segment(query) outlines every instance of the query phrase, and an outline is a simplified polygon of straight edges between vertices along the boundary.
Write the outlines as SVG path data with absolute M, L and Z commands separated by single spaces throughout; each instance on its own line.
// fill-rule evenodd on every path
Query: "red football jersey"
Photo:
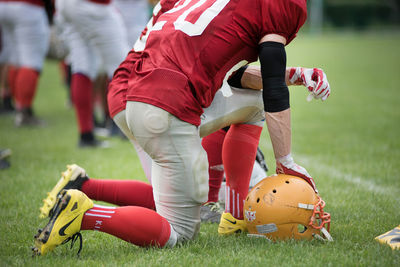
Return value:
M 181 0 L 170 10 L 161 15 L 149 34 L 146 45 L 142 55 L 135 65 L 128 83 L 127 100 L 143 102 L 157 106 L 169 112 L 182 120 L 195 125 L 200 125 L 200 117 L 204 108 L 210 105 L 216 92 L 221 86 L 226 73 L 238 63 L 244 60 L 248 62 L 256 61 L 258 56 L 258 44 L 262 37 L 268 34 L 273 33 L 286 37 L 288 43 L 292 40 L 306 19 L 306 0 Z

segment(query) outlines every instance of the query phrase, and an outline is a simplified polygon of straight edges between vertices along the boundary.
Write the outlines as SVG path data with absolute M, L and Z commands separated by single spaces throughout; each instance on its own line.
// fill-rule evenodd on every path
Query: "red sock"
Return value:
M 219 192 L 224 172 L 222 161 L 222 148 L 224 140 L 226 133 L 223 129 L 216 132 L 207 136 L 202 139 L 202 145 L 207 153 L 209 165 L 209 187 L 208 202 L 217 202 L 219 198 Z
M 231 126 L 225 138 L 222 155 L 226 177 L 226 200 L 225 211 L 231 213 L 236 219 L 243 219 L 243 203 L 248 193 L 249 183 L 256 155 L 257 148 L 262 129 L 263 128 L 255 125 L 237 124 Z
M 144 207 L 155 210 L 155 203 L 154 203 L 152 187 L 151 185 L 140 181 L 132 180 L 110 180 L 94 179 L 90 179 L 83 183 L 81 190 L 83 192 L 91 199 L 95 200 L 102 201 L 120 206 L 137 206 Z
M 92 82 L 88 76 L 78 73 L 72 74 L 71 83 L 71 87 L 72 101 L 75 107 L 77 118 L 78 120 L 80 133 L 92 132 L 93 128 L 93 101 L 92 97 L 93 91 L 93 86 Z
M 15 84 L 16 76 L 18 72 L 18 68 L 14 66 L 9 66 L 8 68 L 7 79 L 8 85 L 11 90 L 11 95 L 15 97 Z
M 64 60 L 61 60 L 59 63 L 59 68 L 62 78 L 63 81 L 66 81 L 67 79 L 68 73 L 67 75 L 68 70 L 68 66 Z
M 169 239 L 171 231 L 170 225 L 167 220 L 152 210 L 141 207 L 130 206 L 120 207 L 107 207 L 96 205 L 85 213 L 82 221 L 81 230 L 95 230 L 107 233 L 139 246 L 154 246 L 163 247 Z
M 39 72 L 34 69 L 25 67 L 19 68 L 15 78 L 15 98 L 18 108 L 28 108 L 32 106 L 33 99 L 35 95 L 39 76 Z

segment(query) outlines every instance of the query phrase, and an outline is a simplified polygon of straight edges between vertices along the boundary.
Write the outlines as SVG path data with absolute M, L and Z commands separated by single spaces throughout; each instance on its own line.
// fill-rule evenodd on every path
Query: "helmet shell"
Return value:
M 310 224 L 314 211 L 315 205 L 319 202 L 319 198 L 312 188 L 306 181 L 301 178 L 289 175 L 279 174 L 278 175 L 267 177 L 254 186 L 247 196 L 244 205 L 244 216 L 249 234 L 262 235 L 272 240 L 299 239 L 312 239 L 315 234 L 319 234 L 321 230 L 313 228 Z

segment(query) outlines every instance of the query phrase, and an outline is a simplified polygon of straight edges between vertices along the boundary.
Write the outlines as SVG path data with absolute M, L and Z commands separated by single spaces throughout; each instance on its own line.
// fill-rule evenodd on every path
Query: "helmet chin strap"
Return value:
M 321 232 L 324 237 L 320 236 L 322 235 L 317 234 L 313 234 L 314 237 L 319 240 L 324 241 L 332 242 L 333 240 L 332 236 L 330 234 L 326 229 L 327 228 L 323 227 L 321 228 Z

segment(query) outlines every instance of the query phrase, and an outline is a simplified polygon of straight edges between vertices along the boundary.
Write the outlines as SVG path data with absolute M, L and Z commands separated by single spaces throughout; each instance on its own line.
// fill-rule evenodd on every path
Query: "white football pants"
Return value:
M 234 123 L 247 123 L 262 126 L 264 119 L 263 103 L 260 91 L 232 88 L 233 95 L 229 97 L 224 97 L 221 92 L 217 93 L 211 105 L 204 112 L 199 130 L 193 125 L 180 120 L 167 112 L 151 105 L 138 102 L 128 102 L 126 110 L 117 114 L 113 119 L 126 136 L 131 140 L 138 152 L 139 157 L 149 180 L 152 178 L 153 191 L 157 212 L 168 220 L 178 234 L 178 241 L 193 239 L 199 231 L 200 219 L 200 206 L 207 200 L 208 188 L 208 160 L 205 152 L 201 145 L 200 138 Z M 154 159 L 151 171 L 147 171 L 145 166 L 149 166 L 151 159 L 147 153 Z
M 149 16 L 151 9 L 148 0 L 114 0 L 114 3 L 118 10 L 121 14 L 127 31 L 127 35 L 129 46 L 132 47 L 140 36 L 143 30 L 146 26 L 149 20 Z
M 210 106 L 204 110 L 204 112 L 201 116 L 201 124 L 199 127 L 199 136 L 202 138 L 220 129 L 236 123 L 253 124 L 262 127 L 264 123 L 264 114 L 262 96 L 261 91 L 246 89 L 242 89 L 231 87 L 232 95 L 226 98 L 221 91 L 217 92 Z M 113 120 L 134 146 L 139 158 L 146 177 L 151 184 L 151 159 L 145 151 L 140 146 L 135 139 L 127 126 L 126 119 L 125 110 L 114 116 Z M 260 171 L 254 169 L 252 176 L 260 176 Z
M 48 47 L 49 37 L 49 26 L 47 20 L 47 16 L 43 7 L 38 6 L 24 2 L 9 1 L 0 1 L 0 25 L 1 31 L 2 49 L 0 49 L 0 63 L 7 63 L 18 66 L 28 67 L 36 70 L 41 71 Z
M 56 6 L 60 23 L 66 23 L 68 26 L 63 30 L 67 31 L 64 34 L 68 48 L 70 52 L 70 59 L 73 73 L 81 73 L 86 75 L 93 79 L 96 76 L 99 69 L 104 70 L 110 79 L 115 70 L 124 59 L 129 50 L 125 27 L 122 20 L 121 16 L 113 4 L 99 4 L 85 0 L 56 0 Z
M 169 221 L 178 235 L 178 242 L 193 239 L 198 233 L 200 226 L 200 205 L 207 201 L 208 191 L 208 164 L 207 155 L 202 147 L 196 126 L 183 121 L 162 109 L 146 103 L 128 101 L 126 107 L 126 120 L 129 128 L 141 147 L 146 151 L 153 160 L 152 167 L 152 182 L 154 199 L 157 212 Z

